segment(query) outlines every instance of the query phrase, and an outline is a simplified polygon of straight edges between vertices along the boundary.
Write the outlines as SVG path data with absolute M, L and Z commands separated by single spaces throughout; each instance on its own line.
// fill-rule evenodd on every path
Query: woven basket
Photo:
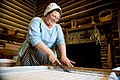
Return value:
M 108 9 L 107 9 L 103 10 L 103 11 L 99 13 L 99 18 L 100 22 L 104 22 L 107 21 L 112 20 L 112 10 Z M 107 16 L 101 17 L 102 14 L 108 13 L 109 12 L 111 13 L 106 15 Z

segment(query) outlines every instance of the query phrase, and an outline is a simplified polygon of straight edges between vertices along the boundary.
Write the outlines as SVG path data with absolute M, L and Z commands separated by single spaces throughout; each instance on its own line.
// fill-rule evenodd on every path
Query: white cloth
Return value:
M 109 77 L 108 80 L 118 80 L 120 79 L 116 76 L 115 72 L 112 72 Z M 112 69 L 115 70 L 120 71 L 120 67 L 118 67 L 116 68 Z
M 44 16 L 46 16 L 48 12 L 49 12 L 55 9 L 60 9 L 61 12 L 61 8 L 55 3 L 50 3 L 47 7 L 44 13 Z
M 112 72 L 109 77 L 108 80 L 119 80 L 119 79 L 114 72 Z

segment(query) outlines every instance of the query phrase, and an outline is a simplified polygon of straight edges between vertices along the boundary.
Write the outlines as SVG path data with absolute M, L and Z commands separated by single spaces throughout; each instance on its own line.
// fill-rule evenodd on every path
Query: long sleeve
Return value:
M 58 26 L 57 31 L 57 42 L 56 40 L 58 46 L 60 44 L 65 44 L 64 34 L 63 33 L 62 29 L 60 25 L 56 25 Z
M 41 24 L 41 18 L 37 17 L 36 17 L 32 19 L 29 25 L 28 34 L 28 38 L 30 42 L 33 46 L 37 45 L 41 40 L 40 26 Z

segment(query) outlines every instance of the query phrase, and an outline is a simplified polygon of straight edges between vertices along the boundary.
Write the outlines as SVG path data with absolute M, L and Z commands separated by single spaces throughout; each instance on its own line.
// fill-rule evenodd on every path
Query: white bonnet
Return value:
M 44 13 L 44 16 L 46 16 L 48 12 L 49 12 L 55 9 L 59 9 L 61 12 L 62 14 L 61 8 L 55 3 L 50 3 L 47 7 Z

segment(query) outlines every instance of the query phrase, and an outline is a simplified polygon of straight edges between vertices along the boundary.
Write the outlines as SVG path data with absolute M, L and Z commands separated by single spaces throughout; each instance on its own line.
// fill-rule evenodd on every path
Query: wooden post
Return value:
M 66 31 L 66 35 L 67 43 L 69 44 L 70 43 L 68 31 Z
M 119 52 L 120 50 L 120 2 L 118 0 L 118 25 L 119 37 Z
M 71 29 L 75 28 L 74 27 L 74 22 L 75 21 L 71 20 Z
M 111 46 L 109 42 L 108 45 L 108 68 L 112 69 L 110 68 L 112 68 L 112 64 L 111 51 L 111 47 L 109 46 Z

